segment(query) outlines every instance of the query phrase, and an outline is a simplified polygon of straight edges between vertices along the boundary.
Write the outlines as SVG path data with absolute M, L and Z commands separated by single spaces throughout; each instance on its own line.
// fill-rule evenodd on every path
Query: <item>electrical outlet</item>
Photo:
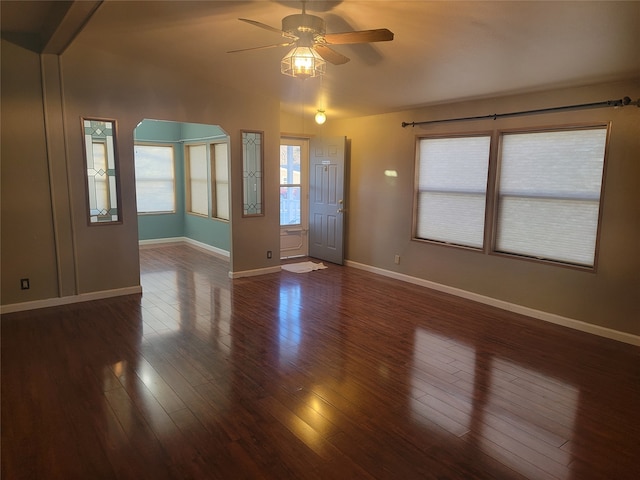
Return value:
M 268 250 L 270 251 L 267 251 L 267 258 L 270 259 L 272 258 L 272 251 Z
M 20 279 L 21 290 L 28 290 L 30 287 L 30 283 L 28 278 L 22 278 L 24 279 Z
M 394 258 L 394 263 L 396 264 L 400 264 L 400 255 L 398 255 L 396 254 Z

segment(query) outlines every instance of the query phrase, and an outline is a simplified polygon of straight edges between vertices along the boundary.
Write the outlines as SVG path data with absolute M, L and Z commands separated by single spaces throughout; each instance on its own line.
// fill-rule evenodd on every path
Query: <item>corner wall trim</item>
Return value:
M 121 296 L 137 294 L 142 294 L 142 286 L 124 287 L 123 288 L 87 293 L 76 295 L 39 300 L 14 304 L 0 306 L 0 314 L 5 314 L 30 310 L 66 305 Z
M 633 345 L 640 346 L 640 336 L 577 320 L 519 305 L 442 284 L 360 263 L 346 260 L 345 265 L 391 278 L 421 286 L 467 299 L 540 320 L 610 339 Z

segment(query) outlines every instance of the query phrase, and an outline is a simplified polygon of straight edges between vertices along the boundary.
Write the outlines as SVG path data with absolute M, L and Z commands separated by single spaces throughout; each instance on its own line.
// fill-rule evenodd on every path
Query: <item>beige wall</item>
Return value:
M 231 225 L 232 237 L 232 271 L 236 272 L 277 265 L 277 259 L 267 260 L 266 250 L 278 251 L 278 209 L 268 208 L 264 217 L 242 218 L 240 129 L 263 130 L 265 134 L 265 192 L 267 205 L 277 203 L 278 191 L 279 133 L 278 125 L 279 105 L 278 100 L 216 86 L 211 80 L 182 75 L 179 71 L 163 70 L 118 58 L 108 57 L 101 53 L 93 52 L 79 41 L 62 56 L 65 91 L 66 120 L 71 126 L 69 130 L 70 158 L 75 160 L 73 171 L 81 167 L 81 146 L 80 129 L 74 125 L 80 115 L 92 115 L 118 119 L 119 148 L 123 178 L 124 228 L 112 227 L 112 232 L 103 233 L 101 228 L 81 226 L 78 231 L 79 243 L 87 248 L 78 252 L 80 273 L 91 282 L 97 280 L 92 273 L 93 242 L 104 235 L 111 235 L 110 243 L 117 245 L 123 255 L 127 255 L 127 261 L 137 266 L 137 249 L 132 250 L 130 245 L 137 244 L 137 227 L 135 215 L 135 189 L 133 173 L 133 131 L 138 122 L 144 118 L 219 125 L 230 135 L 232 211 Z M 70 190 L 82 193 L 84 178 L 78 175 Z M 87 69 L 87 58 L 97 57 L 99 61 Z M 127 273 L 133 281 L 139 273 L 133 269 Z M 85 212 L 77 211 L 77 221 L 81 222 Z M 91 288 L 102 288 L 102 284 L 94 284 Z
M 2 305 L 137 286 L 139 277 L 133 160 L 133 129 L 142 118 L 150 118 L 221 125 L 231 136 L 232 178 L 232 270 L 236 272 L 278 266 L 278 258 L 266 259 L 266 250 L 278 251 L 278 149 L 280 132 L 314 135 L 346 135 L 351 145 L 346 254 L 348 260 L 442 284 L 515 304 L 628 333 L 640 335 L 640 256 L 637 239 L 640 235 L 640 110 L 635 107 L 578 111 L 517 118 L 431 126 L 427 129 L 401 127 L 401 122 L 514 111 L 640 95 L 640 85 L 637 81 L 449 104 L 396 113 L 337 121 L 331 118 L 320 128 L 293 115 L 280 114 L 278 100 L 217 88 L 208 79 L 184 78 L 177 72 L 146 67 L 94 51 L 77 43 L 60 58 L 61 81 L 59 85 L 57 57 L 40 56 L 2 41 Z M 411 232 L 415 135 L 422 133 L 447 133 L 518 127 L 612 121 L 603 206 L 598 272 L 590 272 L 412 241 Z M 87 227 L 79 116 L 116 118 L 122 179 L 123 225 Z M 240 129 L 265 130 L 265 217 L 242 218 Z M 31 278 L 31 290 L 20 291 L 19 278 Z M 383 176 L 386 169 L 398 170 L 397 179 Z M 396 253 L 402 257 L 399 266 L 392 262 Z
M 627 95 L 634 99 L 640 98 L 640 83 L 636 81 L 444 105 L 392 114 L 326 122 L 327 134 L 346 135 L 351 141 L 351 153 L 346 256 L 348 260 L 419 278 L 541 311 L 633 334 L 640 334 L 640 172 L 640 109 L 632 106 L 620 109 L 601 109 L 493 120 L 434 125 L 427 128 L 401 128 L 402 122 L 491 114 L 621 98 Z M 589 122 L 599 123 L 612 122 L 603 206 L 598 269 L 596 273 L 421 242 L 411 241 L 415 135 L 419 134 L 469 132 L 518 127 L 559 125 Z M 398 178 L 385 177 L 383 172 L 388 169 L 398 170 Z M 400 265 L 394 265 L 394 254 L 402 256 Z
M 38 55 L 2 40 L 1 71 L 2 93 L 1 164 L 1 298 L 2 304 L 54 297 L 58 296 L 58 287 L 49 177 L 40 74 L 40 59 Z M 20 290 L 20 278 L 30 278 L 30 290 Z
M 232 247 L 231 270 L 236 272 L 278 265 L 278 258 L 266 259 L 266 250 L 278 251 L 279 234 L 278 225 L 279 100 L 216 87 L 210 80 L 183 76 L 178 72 L 153 68 L 95 51 L 78 41 L 60 57 L 43 56 L 42 70 L 39 55 L 2 41 L 2 305 L 139 286 L 138 245 L 133 157 L 133 129 L 144 118 L 150 118 L 220 125 L 231 137 L 232 205 Z M 120 164 L 123 221 L 121 225 L 88 226 L 86 218 L 85 181 L 80 123 L 80 116 L 109 118 L 117 120 L 117 148 Z M 240 129 L 264 130 L 265 134 L 265 188 L 267 206 L 265 217 L 242 218 Z M 19 291 L 19 278 L 31 278 L 31 290 Z M 43 115 L 43 87 L 47 95 L 48 111 Z

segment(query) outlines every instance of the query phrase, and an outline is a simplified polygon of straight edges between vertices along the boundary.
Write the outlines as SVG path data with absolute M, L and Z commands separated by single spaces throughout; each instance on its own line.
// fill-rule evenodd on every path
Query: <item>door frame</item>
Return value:
M 301 148 L 300 155 L 300 224 L 290 225 L 280 225 L 280 258 L 287 258 L 308 256 L 309 210 L 308 196 L 309 188 L 309 171 L 308 173 L 310 140 L 308 137 L 286 136 L 280 136 L 280 146 L 287 145 L 299 146 Z M 283 187 L 282 179 L 282 175 L 279 175 L 279 189 Z
M 315 137 L 310 140 L 309 174 L 309 256 L 341 265 L 344 263 L 344 250 L 346 222 L 345 217 L 346 211 L 348 149 L 346 136 L 335 137 Z

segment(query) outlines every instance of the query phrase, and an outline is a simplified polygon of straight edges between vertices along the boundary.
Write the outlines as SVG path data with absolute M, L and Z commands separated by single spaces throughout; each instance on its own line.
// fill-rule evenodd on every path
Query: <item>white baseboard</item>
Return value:
M 161 245 L 174 244 L 186 244 L 204 250 L 209 253 L 227 260 L 230 258 L 230 252 L 198 241 L 187 237 L 172 237 L 170 238 L 144 240 L 140 240 L 139 245 L 141 248 L 150 247 Z
M 231 254 L 227 251 L 187 237 L 169 237 L 171 238 L 152 239 L 139 241 L 139 246 L 142 248 L 152 246 L 181 243 L 185 243 L 207 251 L 209 252 L 228 259 Z
M 258 269 L 241 271 L 235 272 L 229 272 L 229 278 L 234 279 L 246 277 L 257 276 L 267 274 L 281 272 L 281 266 L 279 265 L 277 266 Z
M 209 253 L 219 257 L 223 257 L 224 259 L 229 260 L 230 258 L 230 252 L 213 246 L 209 245 L 203 243 L 189 238 L 185 238 L 184 241 L 188 244 L 206 251 Z
M 229 252 L 203 243 L 186 237 L 174 237 L 174 238 L 140 241 L 140 246 L 143 247 L 149 245 L 169 244 L 174 243 L 183 243 L 203 250 L 210 254 L 229 260 L 230 256 Z M 276 266 L 274 267 L 270 267 L 243 271 L 235 272 L 229 271 L 228 275 L 230 279 L 234 279 L 246 277 L 257 276 L 272 273 L 281 272 L 281 266 Z
M 142 294 L 142 286 L 135 286 L 109 290 L 101 291 L 62 297 L 57 297 L 53 298 L 0 306 L 0 313 L 4 314 L 30 310 L 52 307 L 65 305 L 114 297 L 135 294 Z
M 139 246 L 142 247 L 158 245 L 178 243 L 182 243 L 186 241 L 186 237 L 171 237 L 169 238 L 150 239 L 146 240 L 139 240 Z
M 640 346 L 640 336 L 604 327 L 523 306 L 445 285 L 411 276 L 348 260 L 344 263 L 349 266 L 399 280 L 457 296 L 502 309 L 584 332 L 634 345 Z

